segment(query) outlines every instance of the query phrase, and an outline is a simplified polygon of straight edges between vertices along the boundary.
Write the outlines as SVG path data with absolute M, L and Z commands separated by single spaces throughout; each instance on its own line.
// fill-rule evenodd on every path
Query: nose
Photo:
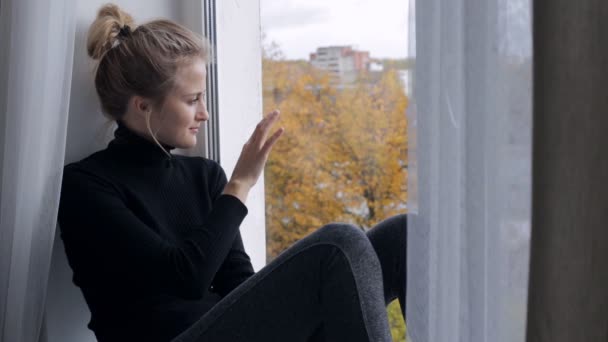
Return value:
M 201 105 L 198 109 L 195 118 L 195 120 L 200 121 L 207 121 L 209 118 L 209 114 L 207 110 L 206 105 L 203 100 L 202 102 L 201 100 Z

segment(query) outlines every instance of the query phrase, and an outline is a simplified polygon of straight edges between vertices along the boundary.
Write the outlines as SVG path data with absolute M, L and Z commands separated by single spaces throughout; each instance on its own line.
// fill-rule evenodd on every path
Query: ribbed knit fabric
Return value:
M 80 161 L 65 166 L 64 171 L 59 211 L 59 226 L 69 263 L 74 273 L 73 281 L 80 288 L 91 311 L 90 329 L 94 331 L 99 341 L 167 341 L 176 336 L 205 314 L 216 302 L 254 274 L 249 257 L 245 251 L 239 231 L 239 226 L 247 213 L 247 208 L 236 197 L 221 194 L 226 183 L 226 175 L 218 164 L 208 159 L 165 154 L 158 145 L 140 136 L 120 122 L 114 138 L 105 149 L 97 152 Z M 173 146 L 162 145 L 169 152 Z

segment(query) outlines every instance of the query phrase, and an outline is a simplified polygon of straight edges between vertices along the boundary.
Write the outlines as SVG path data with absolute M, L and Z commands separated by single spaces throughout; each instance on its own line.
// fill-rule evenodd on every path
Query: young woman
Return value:
M 219 164 L 205 158 L 180 156 L 169 152 L 174 148 L 190 148 L 196 144 L 198 130 L 209 117 L 205 104 L 205 84 L 208 47 L 200 36 L 169 20 L 156 20 L 136 27 L 131 17 L 114 5 L 104 5 L 90 28 L 87 47 L 90 56 L 99 61 L 94 81 L 103 112 L 118 123 L 115 137 L 106 148 L 64 168 L 59 215 L 60 230 L 76 285 L 80 287 L 91 312 L 90 327 L 100 341 L 385 341 L 391 340 L 385 305 L 397 297 L 404 311 L 406 216 L 389 218 L 366 233 L 349 224 L 329 224 L 297 242 L 260 271 L 255 274 L 239 233 L 239 226 L 247 213 L 246 198 L 259 177 L 273 145 L 283 133 L 282 129 L 270 132 L 279 115 L 276 110 L 261 121 L 245 145 L 229 181 Z

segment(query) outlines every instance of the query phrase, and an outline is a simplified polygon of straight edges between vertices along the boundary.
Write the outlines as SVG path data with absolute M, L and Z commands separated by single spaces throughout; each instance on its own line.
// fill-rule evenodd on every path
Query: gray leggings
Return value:
M 234 341 L 392 341 L 385 306 L 394 299 L 399 299 L 403 314 L 405 309 L 405 257 L 407 226 L 407 215 L 398 215 L 384 221 L 365 233 L 360 229 L 348 224 L 329 224 L 319 229 L 296 243 L 226 296 L 199 320 L 172 341 L 174 342 Z

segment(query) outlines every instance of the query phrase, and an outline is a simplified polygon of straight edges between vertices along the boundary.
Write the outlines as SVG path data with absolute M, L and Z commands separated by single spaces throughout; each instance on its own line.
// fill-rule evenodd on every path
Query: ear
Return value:
M 141 96 L 135 95 L 134 94 L 129 101 L 129 105 L 133 111 L 135 113 L 144 117 L 149 113 L 152 109 L 151 101 Z

